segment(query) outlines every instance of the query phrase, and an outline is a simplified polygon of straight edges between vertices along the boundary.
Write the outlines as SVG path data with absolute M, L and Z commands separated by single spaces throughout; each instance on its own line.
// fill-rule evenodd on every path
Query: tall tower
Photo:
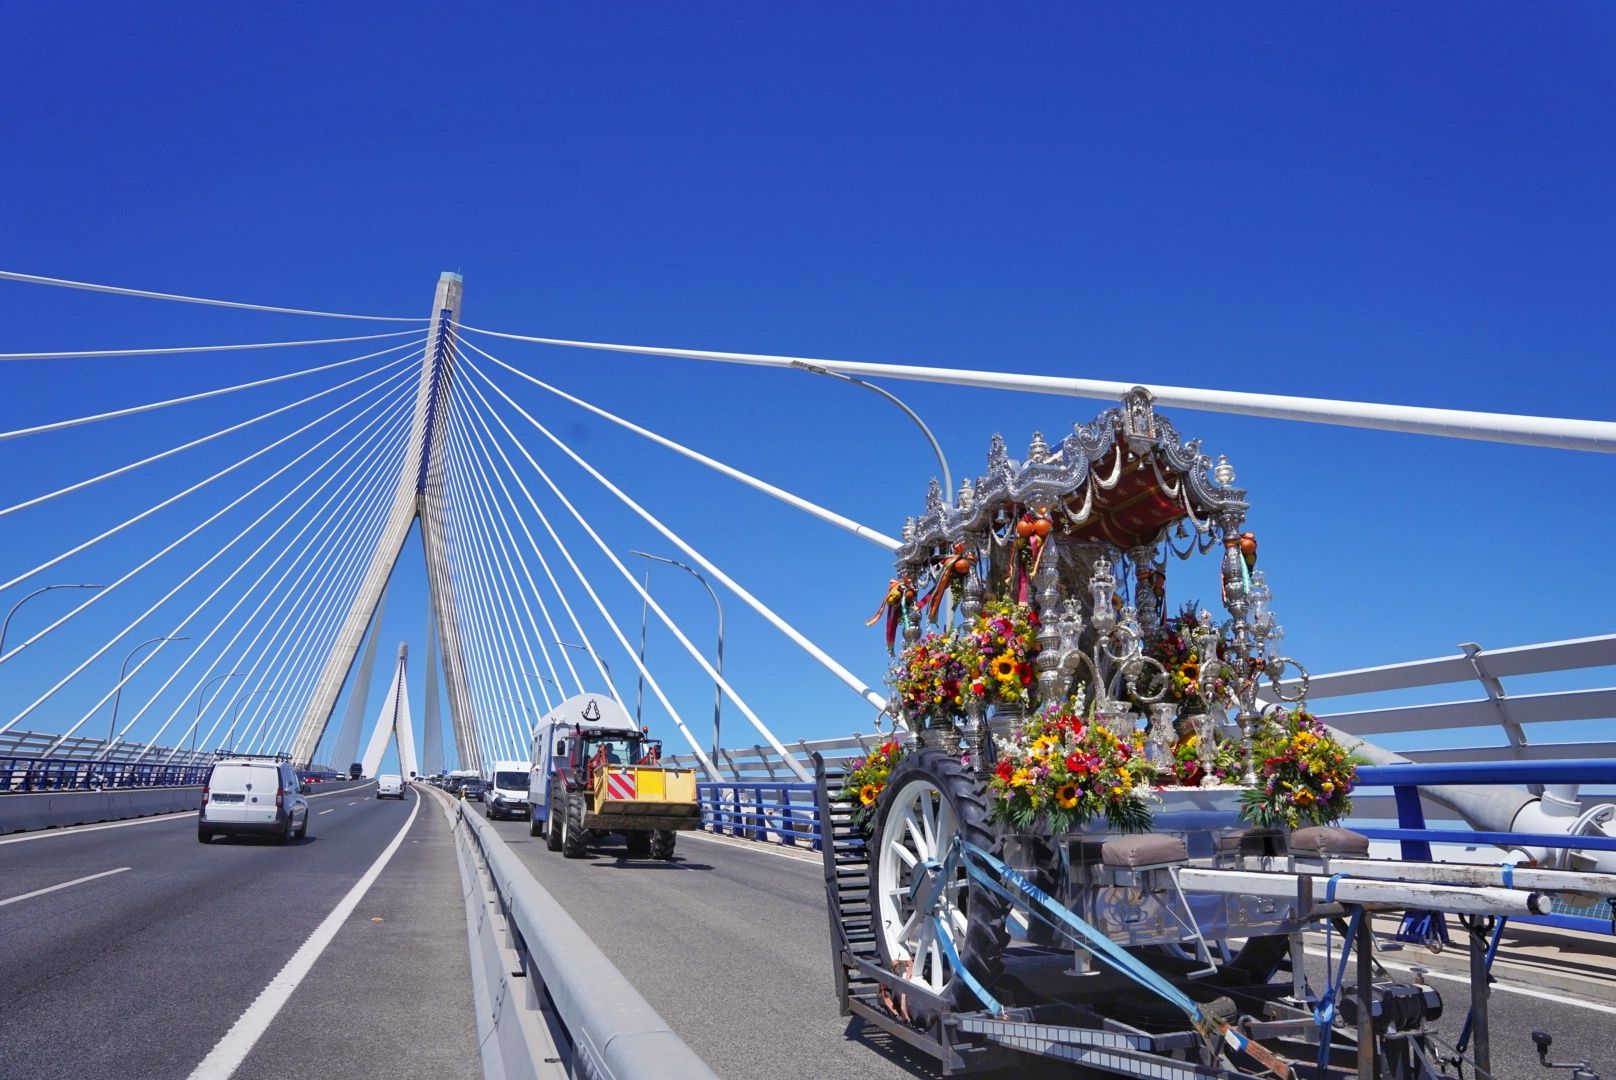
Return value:
M 407 779 L 418 773 L 411 711 L 409 703 L 406 675 L 407 644 L 401 643 L 399 647 L 395 675 L 381 709 L 373 734 L 361 761 L 365 776 L 376 776 L 390 737 L 396 735 L 398 745 L 400 774 Z
M 291 747 L 293 761 L 304 763 L 311 761 L 325 731 L 369 623 L 412 525 L 419 520 L 433 617 L 435 621 L 457 752 L 461 767 L 480 770 L 482 763 L 463 659 L 445 541 L 445 460 L 453 372 L 452 335 L 461 310 L 463 279 L 458 273 L 441 273 L 433 303 L 431 330 L 425 349 L 409 443 L 396 494 L 382 536 L 309 701 Z

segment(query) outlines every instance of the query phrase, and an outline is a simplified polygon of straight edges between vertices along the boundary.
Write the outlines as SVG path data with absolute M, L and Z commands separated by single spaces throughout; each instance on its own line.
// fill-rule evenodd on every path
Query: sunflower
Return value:
M 870 806 L 874 804 L 880 793 L 881 787 L 875 784 L 866 784 L 859 790 L 859 796 L 861 804 L 865 806 Z
M 997 679 L 1004 681 L 1014 678 L 1016 674 L 1016 663 L 1013 657 L 1007 654 L 1001 654 L 992 661 L 990 666 L 991 674 Z
M 1036 757 L 1047 758 L 1058 745 L 1058 738 L 1047 734 L 1037 738 L 1031 745 L 1031 751 Z
M 1056 802 L 1063 809 L 1072 809 L 1077 805 L 1079 797 L 1079 790 L 1076 784 L 1068 783 L 1059 787 L 1056 792 Z

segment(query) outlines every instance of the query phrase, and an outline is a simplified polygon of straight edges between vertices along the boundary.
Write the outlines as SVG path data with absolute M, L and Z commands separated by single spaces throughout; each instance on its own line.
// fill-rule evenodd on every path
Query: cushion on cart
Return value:
M 1188 857 L 1185 843 L 1181 837 L 1157 833 L 1149 833 L 1123 837 L 1105 842 L 1102 847 L 1102 862 L 1105 866 L 1124 869 L 1133 869 L 1186 862 Z
M 1331 826 L 1314 826 L 1294 831 L 1290 838 L 1290 850 L 1295 854 L 1342 856 L 1367 856 L 1369 848 L 1369 839 L 1364 835 L 1348 829 Z

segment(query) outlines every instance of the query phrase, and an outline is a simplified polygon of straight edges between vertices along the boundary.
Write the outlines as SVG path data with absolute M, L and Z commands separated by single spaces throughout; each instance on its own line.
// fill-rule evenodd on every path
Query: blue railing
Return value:
M 819 846 L 820 835 L 815 802 L 815 787 L 812 783 L 738 782 L 738 783 L 698 783 L 698 801 L 701 807 L 703 826 L 710 831 L 747 839 L 791 846 L 805 845 L 814 848 Z
M 1358 771 L 1358 787 L 1392 787 L 1398 811 L 1398 828 L 1356 827 L 1358 831 L 1372 839 L 1400 842 L 1404 859 L 1431 861 L 1433 843 L 1516 847 L 1573 848 L 1595 851 L 1616 851 L 1616 838 L 1559 834 L 1533 834 L 1462 829 L 1428 829 L 1418 792 L 1420 786 L 1441 785 L 1616 784 L 1616 760 L 1591 762 L 1562 761 L 1546 762 L 1514 761 L 1465 764 L 1437 763 L 1361 767 Z M 1548 915 L 1512 918 L 1511 922 L 1523 922 L 1598 933 L 1616 933 L 1616 907 L 1600 915 L 1559 912 Z
M 0 794 L 58 791 L 75 791 L 198 785 L 204 781 L 212 764 L 166 765 L 154 763 L 100 762 L 82 760 L 16 757 L 0 757 Z

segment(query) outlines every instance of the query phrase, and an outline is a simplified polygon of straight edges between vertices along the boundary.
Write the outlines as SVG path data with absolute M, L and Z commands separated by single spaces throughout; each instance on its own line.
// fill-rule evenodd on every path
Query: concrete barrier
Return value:
M 173 787 L 117 789 L 98 791 L 64 791 L 8 794 L 0 795 L 0 834 L 128 819 L 198 809 L 201 786 Z M 367 786 L 373 781 L 361 780 L 314 785 L 311 796 Z

